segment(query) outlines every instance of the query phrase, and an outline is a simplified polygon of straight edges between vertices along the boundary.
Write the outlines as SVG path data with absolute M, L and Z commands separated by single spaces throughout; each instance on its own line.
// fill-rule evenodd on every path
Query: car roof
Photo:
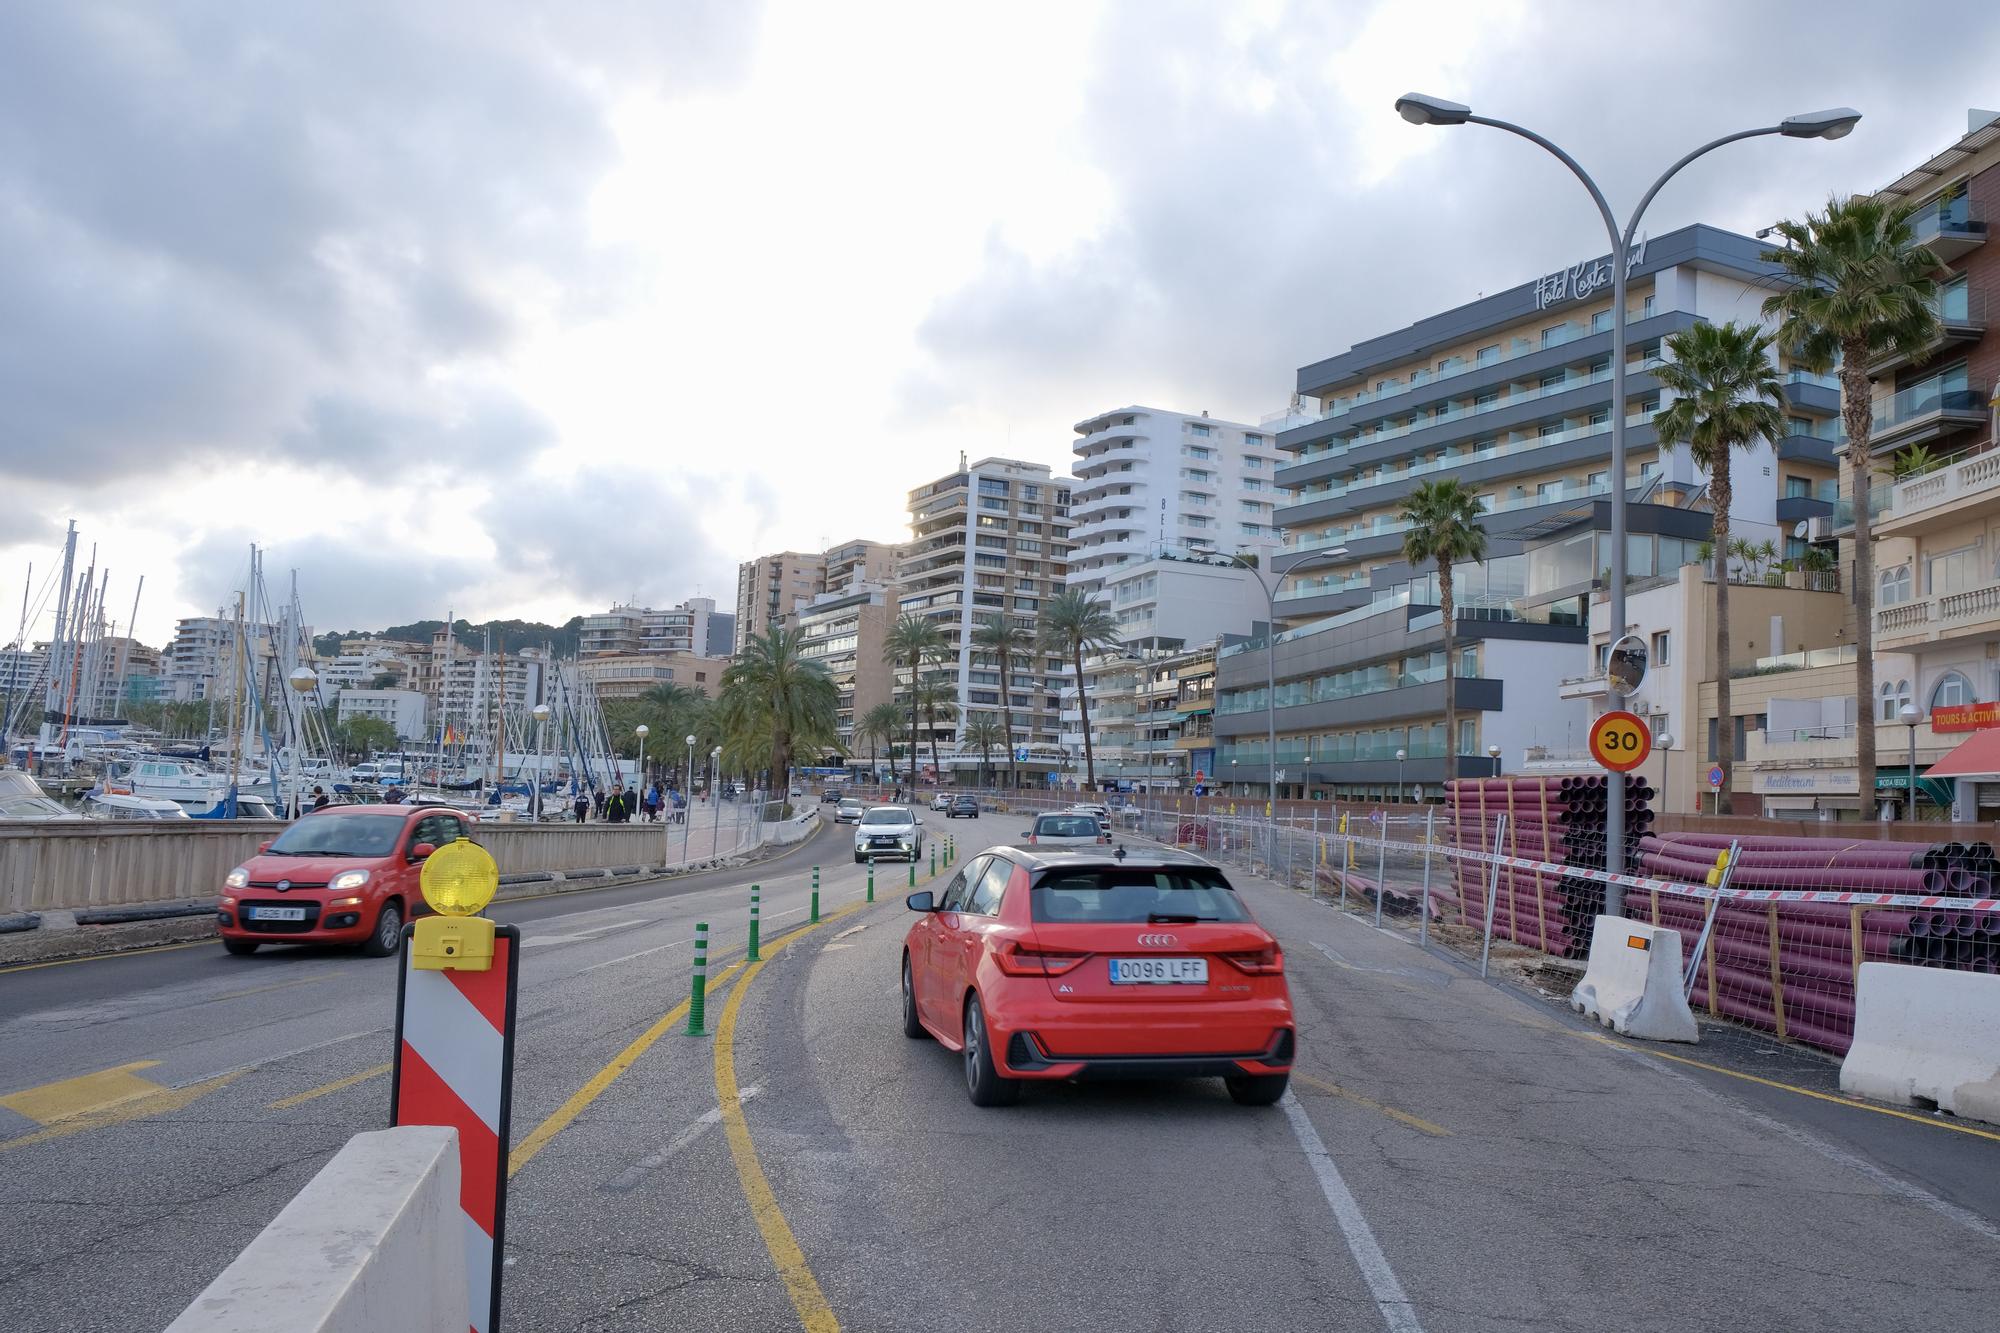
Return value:
M 1115 852 L 1095 848 L 1057 849 L 1023 848 L 1009 844 L 986 848 L 988 853 L 1003 853 L 1017 863 L 1031 870 L 1096 866 L 1127 869 L 1168 869 L 1193 867 L 1216 868 L 1213 862 L 1190 853 L 1168 848 L 1119 848 L 1126 853 L 1121 859 Z
M 424 805 L 406 802 L 394 804 L 384 803 L 336 805 L 331 804 L 315 811 L 309 811 L 305 817 L 334 814 L 393 814 L 397 815 L 446 814 L 457 816 L 476 823 L 475 813 L 449 807 Z
M 911 812 L 911 806 L 886 804 L 868 807 L 868 811 L 888 810 L 907 814 Z

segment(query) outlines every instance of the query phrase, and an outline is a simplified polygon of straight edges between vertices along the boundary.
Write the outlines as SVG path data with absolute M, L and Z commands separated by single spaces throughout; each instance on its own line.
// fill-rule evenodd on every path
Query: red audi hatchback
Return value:
M 419 885 L 423 861 L 438 847 L 470 834 L 473 816 L 449 809 L 392 805 L 330 806 L 302 817 L 227 876 L 218 904 L 218 930 L 229 953 L 252 954 L 264 943 L 355 943 L 374 956 L 393 954 L 401 947 L 403 922 L 425 909 Z
M 976 1106 L 1010 1105 L 1026 1080 L 1075 1080 L 1120 1077 L 1221 1077 L 1236 1102 L 1268 1106 L 1284 1095 L 1297 1046 L 1293 1013 L 1279 943 L 1253 917 L 1218 867 L 1180 852 L 1037 852 L 1001 846 L 971 859 L 937 899 L 929 890 L 908 895 L 908 906 L 921 915 L 907 933 L 902 961 L 903 1028 L 908 1037 L 930 1036 L 962 1055 L 967 1091 Z

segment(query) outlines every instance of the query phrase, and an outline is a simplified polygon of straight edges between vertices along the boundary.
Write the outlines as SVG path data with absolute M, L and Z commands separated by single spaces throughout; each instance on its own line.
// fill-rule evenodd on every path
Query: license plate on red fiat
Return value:
M 1203 958 L 1171 957 L 1147 957 L 1143 958 L 1113 958 L 1109 960 L 1109 978 L 1112 984 L 1127 985 L 1204 985 L 1208 982 L 1207 960 Z

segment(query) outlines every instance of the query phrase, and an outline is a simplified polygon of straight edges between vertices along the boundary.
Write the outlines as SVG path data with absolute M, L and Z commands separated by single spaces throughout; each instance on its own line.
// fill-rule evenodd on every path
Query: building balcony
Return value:
M 1935 308 L 1940 324 L 1939 333 L 1931 342 L 1907 351 L 1892 351 L 1870 363 L 1869 372 L 1872 377 L 1881 377 L 1903 367 L 1927 362 L 1950 349 L 1976 343 L 1983 337 L 1986 329 L 1986 306 L 1981 294 L 1972 293 L 1966 283 L 1961 281 L 1942 288 Z
M 1873 406 L 1873 423 L 1870 448 L 1874 453 L 1891 452 L 1930 442 L 1957 431 L 1977 429 L 1985 425 L 1989 413 L 1987 388 L 1983 383 L 1947 381 L 1933 378 L 1911 386 L 1891 396 L 1877 399 Z
M 1760 729 L 1747 732 L 1744 762 L 1747 766 L 1768 768 L 1850 766 L 1857 762 L 1856 726 L 1851 723 L 1792 729 Z M 1911 739 L 1910 727 L 1900 722 L 1873 722 L 1878 760 L 1884 765 L 1895 764 L 1907 774 L 1907 757 Z M 1915 727 L 1915 741 L 1919 769 L 1939 759 L 1965 739 L 1966 733 L 1936 733 L 1926 720 Z
M 1789 525 L 1816 518 L 1829 518 L 1833 513 L 1838 499 L 1836 494 L 1802 495 L 1785 495 L 1777 499 L 1775 506 L 1775 516 L 1780 524 Z
M 1962 524 L 1976 510 L 1985 510 L 2000 498 L 2000 450 L 1989 450 L 1890 486 L 1885 503 L 1876 514 L 1874 532 L 1879 537 L 1915 536 Z
M 1917 243 L 1941 261 L 1948 262 L 1955 260 L 1984 244 L 1987 233 L 1986 223 L 1973 217 L 1970 197 L 1962 194 L 1954 199 L 1933 203 L 1912 219 Z
M 1605 674 L 1595 674 L 1565 678 L 1560 681 L 1558 691 L 1559 697 L 1565 700 L 1604 698 L 1608 692 L 1608 683 Z
M 1877 609 L 1875 615 L 1876 645 L 1878 651 L 1902 650 L 1922 644 L 1965 639 L 1989 639 L 2000 634 L 2000 578 L 1966 588 Z

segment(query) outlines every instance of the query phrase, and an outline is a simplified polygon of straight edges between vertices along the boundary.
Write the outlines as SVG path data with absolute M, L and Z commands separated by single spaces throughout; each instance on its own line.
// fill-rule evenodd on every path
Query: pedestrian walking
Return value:
M 590 810 L 590 802 L 588 796 L 580 790 L 576 795 L 574 801 L 574 817 L 576 823 L 581 824 L 586 823 Z
M 601 785 L 593 785 L 592 792 L 593 813 L 597 819 L 602 820 L 606 818 L 607 804 L 606 796 Z

